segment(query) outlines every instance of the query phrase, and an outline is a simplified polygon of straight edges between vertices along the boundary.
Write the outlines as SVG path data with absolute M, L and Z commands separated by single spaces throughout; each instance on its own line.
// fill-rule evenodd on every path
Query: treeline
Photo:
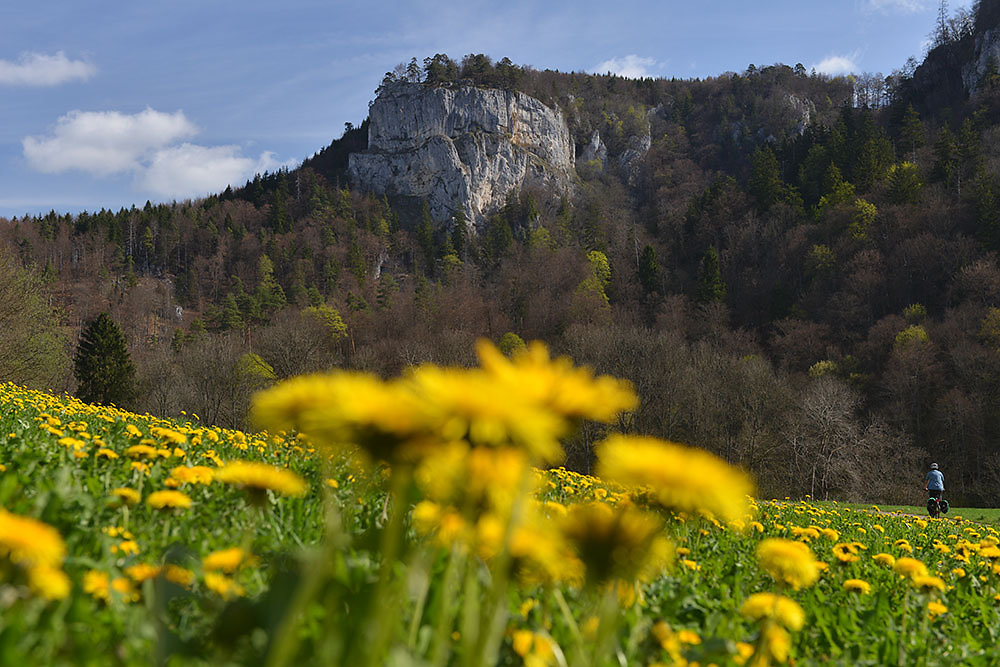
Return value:
M 778 65 L 698 81 L 638 80 L 517 68 L 513 86 L 563 108 L 581 153 L 598 133 L 607 157 L 578 162 L 577 196 L 558 202 L 540 192 L 510 193 L 504 206 L 473 234 L 461 220 L 435 221 L 426 213 L 408 217 L 386 200 L 350 190 L 343 178 L 347 153 L 364 145 L 364 127 L 352 128 L 297 170 L 268 174 L 204 200 L 84 214 L 29 216 L 0 224 L 0 238 L 31 272 L 34 294 L 52 293 L 71 339 L 85 320 L 107 309 L 127 334 L 141 387 L 135 408 L 162 414 L 196 412 L 205 420 L 240 426 L 252 391 L 278 378 L 337 365 L 389 376 L 419 362 L 472 364 L 475 338 L 545 340 L 558 352 L 635 382 L 644 404 L 616 429 L 654 434 L 704 447 L 753 470 L 765 493 L 879 501 L 919 499 L 923 466 L 935 459 L 949 475 L 949 496 L 958 503 L 997 504 L 1000 475 L 1000 105 L 997 86 L 989 86 L 974 100 L 936 108 L 903 82 L 882 107 L 859 109 L 853 83 Z M 476 58 L 455 62 L 434 56 L 412 75 L 434 86 L 490 69 Z M 586 470 L 595 429 L 588 425 L 572 447 L 571 464 Z M 648 137 L 648 151 L 637 151 L 635 138 Z

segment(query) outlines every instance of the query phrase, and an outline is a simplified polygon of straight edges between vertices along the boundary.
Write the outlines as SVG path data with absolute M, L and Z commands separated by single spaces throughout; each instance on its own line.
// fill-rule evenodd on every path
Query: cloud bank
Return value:
M 45 86 L 53 86 L 75 80 L 85 81 L 97 72 L 97 67 L 84 61 L 67 59 L 64 52 L 60 51 L 53 55 L 31 52 L 22 53 L 16 62 L 0 59 L 0 85 Z
M 591 73 L 600 74 L 612 73 L 627 78 L 643 78 L 657 76 L 652 68 L 656 68 L 658 64 L 654 58 L 642 57 L 635 54 L 631 54 L 620 58 L 612 58 L 602 62 L 591 69 Z
M 170 198 L 185 198 L 202 196 L 222 190 L 228 185 L 239 185 L 254 174 L 286 165 L 277 161 L 272 153 L 266 151 L 256 158 L 244 156 L 240 147 L 235 145 L 203 146 L 183 141 L 198 134 L 198 128 L 180 111 L 167 113 L 148 108 L 136 114 L 126 114 L 116 111 L 86 112 L 77 110 L 60 117 L 51 133 L 45 136 L 29 136 L 22 139 L 23 153 L 31 168 L 42 173 L 58 173 L 75 170 L 102 177 L 118 174 L 132 174 L 135 189 Z
M 856 61 L 857 54 L 850 54 L 848 55 L 833 55 L 826 58 L 812 67 L 818 72 L 832 76 L 844 75 L 861 71 Z

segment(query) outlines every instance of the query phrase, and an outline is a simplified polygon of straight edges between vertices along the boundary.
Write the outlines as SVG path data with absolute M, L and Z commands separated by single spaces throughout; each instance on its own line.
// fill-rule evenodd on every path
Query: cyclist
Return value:
M 935 499 L 934 507 L 935 511 L 941 500 L 944 488 L 944 475 L 940 471 L 937 463 L 930 464 L 930 470 L 925 477 L 925 491 L 929 492 L 929 497 Z M 932 516 L 936 516 L 937 512 L 932 510 Z M 929 500 L 929 510 L 931 504 Z

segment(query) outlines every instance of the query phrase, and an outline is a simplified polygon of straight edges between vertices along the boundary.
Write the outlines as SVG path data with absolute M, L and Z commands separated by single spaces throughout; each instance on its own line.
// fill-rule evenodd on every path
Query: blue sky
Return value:
M 345 122 L 360 123 L 382 75 L 400 62 L 444 52 L 456 59 L 477 51 L 537 68 L 686 78 L 711 76 L 779 62 L 837 74 L 852 70 L 890 73 L 912 55 L 921 58 L 937 12 L 938 0 L 815 0 L 660 2 L 533 2 L 523 1 L 446 3 L 417 0 L 406 2 L 152 0 L 112 0 L 0 2 L 0 216 L 113 208 L 201 196 L 243 182 L 255 172 L 295 164 L 341 135 Z M 970 4 L 952 1 L 951 10 Z

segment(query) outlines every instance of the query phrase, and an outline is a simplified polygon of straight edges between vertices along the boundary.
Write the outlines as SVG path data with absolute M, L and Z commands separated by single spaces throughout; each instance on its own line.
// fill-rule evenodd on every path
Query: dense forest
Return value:
M 480 229 L 400 211 L 393 202 L 349 189 L 346 156 L 367 147 L 367 122 L 354 127 L 293 170 L 278 170 L 206 199 L 118 210 L 0 219 L 0 304 L 25 303 L 0 319 L 43 327 L 45 338 L 11 324 L 0 333 L 0 378 L 74 391 L 70 357 L 84 322 L 107 310 L 125 332 L 139 383 L 131 409 L 159 414 L 197 413 L 205 422 L 242 426 L 250 394 L 278 378 L 336 366 L 389 375 L 421 362 L 471 364 L 475 338 L 488 336 L 510 351 L 523 340 L 542 339 L 556 352 L 635 382 L 643 405 L 613 428 L 649 433 L 707 448 L 755 473 L 762 493 L 876 501 L 921 499 L 923 469 L 932 459 L 942 464 L 953 503 L 1000 503 L 1000 77 L 991 66 L 974 96 L 940 92 L 992 9 L 989 3 L 941 22 L 926 61 L 889 74 L 830 77 L 783 65 L 757 66 L 703 80 L 627 79 L 616 76 L 541 71 L 473 54 L 457 62 L 441 54 L 402 65 L 385 77 L 431 86 L 468 84 L 516 89 L 563 110 L 578 148 L 576 194 L 554 205 L 538 191 L 510 192 L 505 206 Z M 572 444 L 569 465 L 586 471 L 599 429 L 587 425 Z M 591 156 L 596 131 L 605 152 Z

